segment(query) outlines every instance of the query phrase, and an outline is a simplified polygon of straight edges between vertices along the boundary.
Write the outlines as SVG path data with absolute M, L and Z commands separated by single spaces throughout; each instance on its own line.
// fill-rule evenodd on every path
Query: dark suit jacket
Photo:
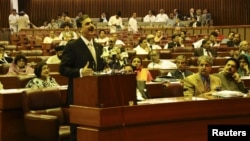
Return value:
M 177 79 L 184 79 L 182 74 L 179 70 L 175 70 L 170 72 L 173 77 Z M 189 70 L 185 70 L 184 73 L 185 77 L 186 77 L 193 74 L 193 72 Z
M 199 57 L 197 56 L 203 56 L 204 54 L 203 48 L 201 46 L 200 48 L 196 48 L 194 51 L 194 56 L 195 56 Z M 217 57 L 217 51 L 211 48 L 210 47 L 210 51 L 213 57 Z
M 201 25 L 201 22 L 198 22 L 197 20 L 196 25 L 198 27 L 202 26 Z M 189 27 L 193 27 L 194 22 L 190 22 L 189 25 Z
M 73 78 L 81 77 L 80 76 L 80 69 L 83 68 L 89 61 L 89 68 L 91 68 L 95 71 L 102 71 L 104 68 L 104 62 L 102 58 L 100 57 L 102 53 L 102 47 L 100 44 L 94 43 L 93 42 L 95 49 L 96 53 L 97 65 L 95 65 L 95 62 L 92 56 L 90 51 L 89 51 L 88 47 L 81 38 L 79 38 L 75 40 L 68 43 L 65 48 L 62 55 L 61 63 L 59 67 L 59 73 L 60 71 L 61 75 L 66 76 L 69 78 L 68 87 L 68 99 L 69 104 L 73 104 Z
M 175 42 L 172 42 L 168 43 L 168 48 L 180 47 L 180 44 Z
M 13 59 L 14 58 L 8 57 L 4 57 L 4 58 L 8 63 L 12 63 Z M 2 60 L 0 60 L 0 64 L 5 64 L 6 62 Z

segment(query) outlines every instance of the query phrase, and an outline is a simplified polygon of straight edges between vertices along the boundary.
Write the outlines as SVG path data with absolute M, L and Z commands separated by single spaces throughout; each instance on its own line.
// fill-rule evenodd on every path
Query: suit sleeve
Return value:
M 187 95 L 193 95 L 195 91 L 195 86 L 190 82 L 192 81 L 188 79 L 190 78 L 185 78 L 184 81 L 184 88 L 185 92 L 184 90 L 184 96 Z
M 80 77 L 80 68 L 73 66 L 75 65 L 75 61 L 77 61 L 76 54 L 74 52 L 74 46 L 71 44 L 67 44 L 67 45 L 64 50 L 62 56 L 61 63 L 59 67 L 59 71 L 61 75 L 73 78 Z

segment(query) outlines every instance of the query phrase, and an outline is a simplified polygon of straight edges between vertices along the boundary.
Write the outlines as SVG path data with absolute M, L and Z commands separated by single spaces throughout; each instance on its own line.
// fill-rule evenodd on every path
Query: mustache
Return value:
M 88 29 L 88 31 L 94 31 L 95 29 L 95 27 L 94 26 L 90 26 Z

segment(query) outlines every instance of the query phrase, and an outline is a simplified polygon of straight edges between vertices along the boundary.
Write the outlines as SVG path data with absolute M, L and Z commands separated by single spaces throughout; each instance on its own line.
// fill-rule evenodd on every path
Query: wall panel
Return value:
M 131 13 L 136 12 L 139 18 L 145 16 L 149 9 L 155 10 L 157 14 L 160 8 L 164 8 L 167 14 L 168 14 L 176 8 L 180 9 L 183 14 L 187 14 L 190 8 L 192 7 L 196 9 L 199 8 L 203 9 L 208 8 L 211 12 L 213 16 L 214 21 L 214 25 L 241 25 L 250 24 L 250 10 L 247 9 L 250 7 L 250 1 L 248 0 L 190 0 L 19 0 L 19 9 L 25 9 L 30 16 L 32 22 L 37 25 L 41 25 L 43 21 L 48 20 L 56 17 L 60 13 L 64 11 L 68 11 L 71 17 L 75 17 L 79 11 L 83 11 L 88 14 L 92 17 L 99 17 L 101 13 L 105 11 L 110 15 L 114 15 L 119 9 L 122 13 L 122 17 L 130 17 Z M 8 23 L 6 20 L 9 14 L 10 9 L 6 9 L 6 5 L 9 6 L 8 0 L 0 0 L 0 6 L 1 10 L 0 17 L 1 22 L 0 27 L 7 27 Z

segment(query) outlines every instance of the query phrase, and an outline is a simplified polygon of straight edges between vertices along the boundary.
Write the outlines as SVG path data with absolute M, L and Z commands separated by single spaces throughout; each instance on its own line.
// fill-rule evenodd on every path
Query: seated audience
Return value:
M 192 17 L 192 19 L 190 23 L 189 22 L 189 27 L 200 27 L 201 26 L 201 22 L 197 21 L 197 17 Z
M 157 44 L 155 44 L 154 37 L 154 35 L 152 34 L 148 34 L 147 36 L 147 40 L 149 44 L 149 47 L 152 49 L 163 49 Z
M 184 95 L 189 96 L 191 95 L 196 96 L 214 91 L 221 87 L 221 80 L 217 77 L 213 75 L 210 74 L 210 73 L 212 69 L 213 61 L 212 57 L 206 56 L 200 56 L 198 59 L 198 72 L 185 78 L 184 81 L 184 89 L 188 89 L 185 91 L 184 90 Z
M 192 39 L 185 34 L 187 34 L 186 31 L 180 31 L 180 36 L 183 40 L 184 41 L 191 41 Z
M 0 64 L 7 64 L 12 62 L 13 60 L 10 56 L 9 58 L 5 52 L 5 46 L 1 44 L 0 45 Z
M 243 81 L 241 79 L 240 75 L 237 71 L 239 68 L 239 63 L 237 59 L 233 58 L 228 58 L 222 72 L 217 73 L 213 75 L 216 76 L 221 79 L 222 85 L 222 90 L 226 90 L 239 91 L 243 93 L 248 93 L 248 91 L 245 87 Z
M 206 39 L 202 41 L 202 44 L 200 48 L 195 48 L 194 52 L 194 56 L 207 56 L 216 57 L 217 55 L 217 51 L 215 49 L 211 48 L 211 42 L 210 40 L 206 40 Z
M 160 55 L 158 51 L 156 50 L 151 50 L 149 53 L 150 59 L 151 57 L 151 61 L 148 65 L 147 68 L 152 69 L 174 69 L 178 68 L 175 66 L 177 65 L 172 62 L 168 60 L 162 60 L 160 59 Z
M 15 58 L 11 65 L 10 64 L 9 69 L 7 73 L 8 75 L 17 74 L 17 75 L 20 74 L 32 74 L 34 73 L 34 69 L 26 62 L 28 61 L 26 57 L 22 54 L 18 54 Z
M 161 40 L 165 38 L 164 37 L 161 30 L 157 30 L 155 34 L 154 41 L 155 39 L 155 43 L 160 43 Z
M 250 69 L 249 64 L 250 66 L 248 59 L 248 58 L 245 54 L 241 54 L 238 59 L 239 63 L 239 67 L 238 72 L 240 75 L 241 76 L 249 76 L 250 74 Z
M 71 37 L 73 39 L 77 39 L 78 37 L 76 33 L 69 28 L 71 28 L 69 24 L 64 24 L 63 29 L 64 27 L 64 31 L 61 32 L 59 36 L 59 39 L 62 40 L 67 40 L 68 42 L 68 38 Z
M 149 10 L 147 15 L 143 18 L 143 22 L 151 22 L 149 23 L 155 22 L 156 18 L 151 10 Z
M 167 43 L 164 47 L 164 49 L 167 49 L 177 47 L 184 47 L 183 40 L 180 36 L 179 34 L 176 34 L 172 35 L 172 42 Z
M 147 68 L 143 68 L 142 63 L 142 59 L 140 57 L 136 56 L 132 58 L 131 61 L 131 65 L 133 66 L 135 73 L 136 71 L 137 76 L 137 80 L 148 82 L 152 81 L 153 79 L 152 75 L 151 74 Z
M 145 89 L 145 82 L 139 81 L 137 81 L 136 96 L 138 101 L 139 100 L 143 100 L 147 98 L 146 92 Z M 128 64 L 124 65 L 123 69 L 123 73 L 126 74 L 133 74 L 135 73 L 133 69 L 133 66 L 131 64 Z
M 233 51 L 235 50 L 231 50 L 230 53 L 231 57 L 236 58 L 234 59 L 238 59 L 239 55 L 244 54 L 248 57 L 248 61 L 250 62 L 250 55 L 249 50 L 248 41 L 244 40 L 239 44 L 239 50 Z
M 63 49 L 66 47 L 63 45 L 59 46 L 58 46 L 54 48 L 54 49 L 56 53 L 55 55 L 49 57 L 46 62 L 48 64 L 59 64 L 61 62 L 61 58 L 63 51 Z
M 232 41 L 235 33 L 234 31 L 230 31 L 228 34 L 227 38 L 224 38 L 221 40 L 221 44 L 227 44 L 228 41 Z
M 232 40 L 227 41 L 227 46 L 230 47 L 238 47 L 239 46 L 241 41 L 241 37 L 239 33 L 234 33 L 233 38 Z
M 143 68 L 142 63 L 142 59 L 140 57 L 136 56 L 133 59 L 132 57 L 131 64 L 133 67 L 134 72 L 136 73 L 137 87 L 140 93 L 142 98 L 145 99 L 149 98 L 148 97 L 146 93 L 146 82 L 149 82 L 153 80 L 153 78 L 150 72 L 147 68 Z
M 105 30 L 99 30 L 99 34 L 97 38 L 95 38 L 95 42 L 96 42 L 103 45 L 103 46 L 108 45 L 109 38 L 106 36 L 106 34 Z
M 169 19 L 167 20 L 167 24 L 165 24 L 169 27 L 174 27 L 176 21 L 175 20 L 174 14 L 172 13 L 169 14 Z
M 136 54 L 148 54 L 151 49 L 148 45 L 147 39 L 145 37 L 141 37 L 139 40 L 139 44 L 137 45 L 138 46 L 132 49 L 136 51 Z
M 112 38 L 113 41 L 116 46 L 124 47 L 125 45 L 125 44 L 122 40 L 118 39 L 118 37 L 117 33 L 113 33 L 111 37 L 109 38 Z
M 218 33 L 214 31 L 212 32 L 211 32 L 209 36 L 205 36 L 201 39 L 193 43 L 194 48 L 198 48 L 201 47 L 202 43 L 203 40 L 207 39 L 211 41 L 211 46 L 220 46 L 220 43 L 217 41 Z
M 119 47 L 113 47 L 110 51 L 109 56 L 106 56 L 109 58 L 104 58 L 105 61 L 107 65 L 107 67 L 116 72 L 120 71 L 123 67 L 124 65 L 128 63 L 126 59 L 126 57 L 128 57 L 127 51 L 126 53 L 123 48 Z
M 192 75 L 194 73 L 191 71 L 186 69 L 187 65 L 187 61 L 186 56 L 182 55 L 180 55 L 176 57 L 175 61 L 177 68 L 176 70 L 170 71 L 167 75 L 167 76 L 171 76 L 177 79 L 183 79 L 187 77 L 188 76 Z
M 103 22 L 107 23 L 109 20 L 109 19 L 106 13 L 104 12 L 102 13 L 101 14 L 99 21 L 99 22 Z
M 164 9 L 160 9 L 159 13 L 156 15 L 156 19 L 155 22 L 165 22 L 166 23 L 168 19 L 168 15 L 166 14 Z
M 49 75 L 49 69 L 48 65 L 44 62 L 42 62 L 44 61 L 40 62 L 36 65 L 34 73 L 35 73 L 36 77 L 32 79 L 27 83 L 26 88 L 40 88 L 55 87 L 59 86 L 59 85 L 54 78 Z
M 174 27 L 185 27 L 185 25 L 180 22 L 182 21 L 178 18 L 175 18 L 175 22 L 173 26 Z
M 58 41 L 61 39 L 55 35 L 55 31 L 51 30 L 49 34 L 49 36 L 46 36 L 43 41 L 43 43 L 48 43 L 48 44 L 53 42 L 54 41 Z
M 58 29 L 59 28 L 59 24 L 54 20 L 56 19 L 51 19 L 50 23 L 48 23 L 48 28 L 51 29 Z

